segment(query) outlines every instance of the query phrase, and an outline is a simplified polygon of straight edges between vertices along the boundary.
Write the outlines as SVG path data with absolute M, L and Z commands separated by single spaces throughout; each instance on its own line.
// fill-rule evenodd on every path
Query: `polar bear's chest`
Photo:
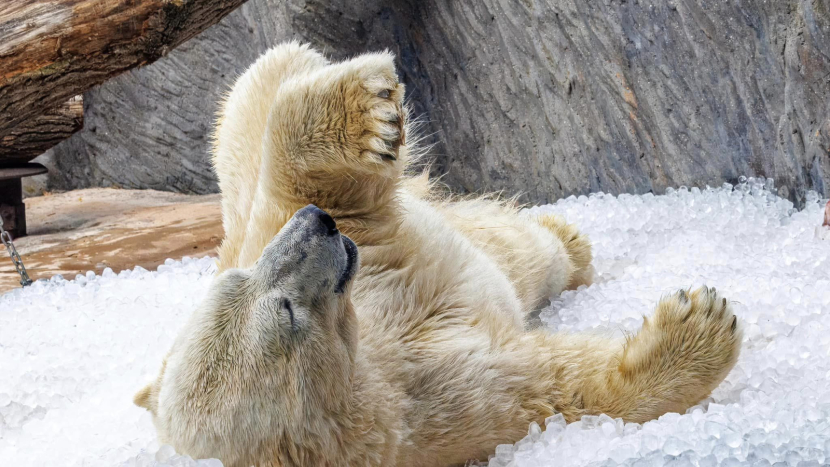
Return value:
M 352 297 L 360 320 L 369 319 L 375 324 L 386 321 L 397 324 L 404 324 L 411 329 L 423 324 L 434 326 L 463 324 L 490 327 L 523 326 L 521 307 L 515 288 L 493 260 L 444 219 L 443 215 L 427 202 L 413 197 L 404 197 L 402 210 L 405 214 L 394 248 L 388 250 L 388 257 L 372 254 L 372 264 L 366 265 L 366 274 L 358 275 Z

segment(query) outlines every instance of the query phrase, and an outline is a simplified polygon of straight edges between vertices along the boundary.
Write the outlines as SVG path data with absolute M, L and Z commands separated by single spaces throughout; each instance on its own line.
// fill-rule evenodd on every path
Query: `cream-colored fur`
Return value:
M 602 413 L 640 423 L 670 411 L 682 411 L 708 396 L 736 363 L 741 335 L 727 301 L 710 288 L 664 296 L 639 333 L 626 341 L 525 329 L 526 316 L 551 295 L 591 282 L 590 242 L 557 216 L 523 217 L 512 204 L 483 198 L 454 200 L 439 194 L 424 175 L 404 176 L 414 150 L 400 85 L 389 53 L 367 54 L 342 63 L 330 63 L 309 48 L 291 43 L 270 50 L 239 79 L 222 108 L 216 136 L 215 163 L 220 180 L 226 236 L 220 251 L 221 268 L 211 295 L 181 333 L 158 380 L 137 394 L 135 402 L 153 412 L 161 441 L 196 457 L 219 457 L 227 465 L 446 465 L 487 458 L 498 444 L 514 442 L 525 434 L 529 423 L 560 412 L 571 422 L 586 414 Z M 361 266 L 353 284 L 341 295 L 326 293 L 305 311 L 310 331 L 298 336 L 251 319 L 261 301 L 299 291 L 265 286 L 258 272 L 272 262 L 266 247 L 300 207 L 315 204 L 333 216 L 340 230 L 358 244 Z M 299 268 L 281 267 L 278 276 L 316 284 L 320 278 Z M 267 352 L 250 343 L 269 340 L 273 334 L 292 336 Z

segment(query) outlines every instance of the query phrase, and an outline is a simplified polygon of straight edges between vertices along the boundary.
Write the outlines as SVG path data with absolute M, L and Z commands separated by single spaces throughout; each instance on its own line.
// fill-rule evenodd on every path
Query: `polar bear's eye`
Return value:
M 290 319 L 292 331 L 296 328 L 294 315 L 290 300 L 286 299 L 282 299 L 282 308 L 286 310 L 288 313 Z

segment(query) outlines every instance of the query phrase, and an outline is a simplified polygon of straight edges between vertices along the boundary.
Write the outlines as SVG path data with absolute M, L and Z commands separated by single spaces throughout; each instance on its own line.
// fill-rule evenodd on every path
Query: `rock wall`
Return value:
M 718 184 L 736 180 L 740 175 L 773 177 L 782 194 L 800 204 L 807 189 L 830 195 L 830 2 L 819 0 L 733 1 L 697 0 L 637 1 L 633 0 L 409 1 L 251 0 L 215 26 L 152 65 L 115 79 L 85 94 L 85 129 L 43 157 L 52 168 L 49 185 L 58 188 L 113 185 L 201 193 L 218 189 L 209 165 L 209 137 L 217 100 L 239 74 L 265 49 L 289 38 L 311 43 L 336 59 L 388 47 L 398 55 L 400 72 L 416 114 L 422 117 L 433 148 L 434 170 L 457 190 L 523 192 L 525 202 L 546 203 L 567 195 L 601 191 L 617 193 L 661 192 L 668 186 Z

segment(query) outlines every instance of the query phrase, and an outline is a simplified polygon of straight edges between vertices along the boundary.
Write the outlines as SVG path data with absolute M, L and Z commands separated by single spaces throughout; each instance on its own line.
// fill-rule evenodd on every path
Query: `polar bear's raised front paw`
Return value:
M 741 333 L 737 318 L 733 313 L 729 304 L 714 288 L 702 287 L 690 293 L 683 290 L 662 299 L 652 317 L 645 319 L 642 330 L 627 343 L 619 367 L 620 374 L 626 385 L 635 387 L 639 393 L 649 399 L 649 406 L 662 408 L 662 412 L 684 410 L 708 396 L 734 366 L 740 351 Z
M 350 95 L 348 113 L 352 115 L 349 133 L 358 139 L 361 158 L 384 163 L 392 162 L 399 159 L 400 147 L 405 144 L 405 133 L 406 111 L 403 105 L 404 86 L 398 82 L 392 56 L 387 54 L 378 54 L 367 57 L 364 63 L 359 64 L 359 81 Z

